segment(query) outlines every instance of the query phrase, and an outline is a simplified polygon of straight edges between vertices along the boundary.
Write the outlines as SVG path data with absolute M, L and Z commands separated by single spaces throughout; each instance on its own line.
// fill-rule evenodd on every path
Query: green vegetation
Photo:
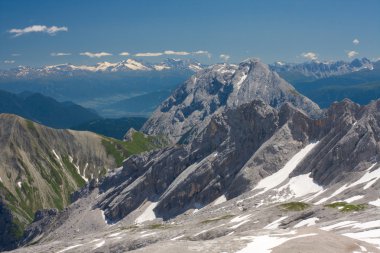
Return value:
M 222 216 L 210 219 L 205 220 L 200 223 L 202 224 L 206 224 L 219 221 L 222 220 L 228 219 L 234 217 L 234 215 L 226 215 Z
M 345 202 L 336 202 L 329 204 L 325 205 L 326 207 L 339 209 L 342 212 L 346 212 L 359 211 L 364 209 L 368 206 L 365 204 L 349 204 Z
M 310 207 L 310 205 L 306 203 L 300 202 L 290 202 L 288 203 L 280 204 L 279 207 L 284 210 L 289 211 L 301 211 L 306 209 Z
M 77 170 L 73 164 L 70 161 L 68 156 L 62 156 L 62 161 L 66 169 L 68 169 L 68 170 L 75 181 L 77 186 L 80 187 L 86 186 L 85 185 L 86 183 L 84 179 L 79 175 Z
M 37 132 L 37 130 L 36 129 L 33 121 L 25 119 L 28 129 L 32 131 Z
M 169 225 L 162 224 L 156 223 L 158 224 L 151 224 L 146 227 L 146 229 L 166 229 L 170 227 Z
M 117 166 L 121 166 L 124 159 L 131 155 L 138 154 L 143 152 L 148 151 L 168 145 L 168 144 L 163 137 L 153 136 L 146 136 L 140 132 L 135 132 L 132 137 L 132 141 L 126 142 L 111 138 L 107 137 L 103 137 L 102 143 L 106 150 L 107 154 L 113 156 L 117 165 Z

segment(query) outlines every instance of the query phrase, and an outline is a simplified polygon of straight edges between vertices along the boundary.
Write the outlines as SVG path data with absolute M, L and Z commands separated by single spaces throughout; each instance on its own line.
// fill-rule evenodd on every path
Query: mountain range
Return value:
M 92 75 L 95 73 L 118 73 L 140 71 L 190 71 L 195 72 L 202 69 L 205 66 L 192 59 L 185 60 L 179 59 L 171 59 L 169 58 L 164 61 L 159 63 L 149 63 L 133 59 L 129 59 L 114 63 L 108 62 L 100 62 L 95 65 L 77 65 L 66 63 L 67 64 L 51 65 L 36 68 L 32 67 L 22 66 L 8 70 L 4 70 L 0 71 L 0 79 L 4 79 L 8 80 L 13 79 L 29 79 L 67 77 L 86 75 Z
M 254 252 L 316 252 L 316 244 L 319 252 L 380 252 L 379 225 L 380 214 L 379 209 L 380 169 L 378 164 L 380 149 L 380 101 L 374 101 L 364 107 L 347 99 L 331 105 L 323 111 L 312 101 L 299 93 L 288 83 L 266 65 L 255 59 L 249 59 L 237 65 L 218 64 L 197 72 L 179 87 L 165 100 L 144 125 L 141 137 L 150 138 L 151 134 L 171 140 L 172 145 L 131 156 L 123 162 L 123 166 L 106 174 L 98 183 L 88 184 L 74 194 L 73 203 L 61 212 L 46 210 L 37 213 L 32 224 L 27 227 L 16 252 L 122 252 L 135 250 L 139 252 Z M 132 130 L 126 136 L 127 140 L 137 133 Z

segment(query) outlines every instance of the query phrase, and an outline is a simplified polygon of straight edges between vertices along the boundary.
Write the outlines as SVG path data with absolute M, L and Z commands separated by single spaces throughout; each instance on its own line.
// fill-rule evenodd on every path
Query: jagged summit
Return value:
M 216 64 L 198 72 L 189 79 L 180 87 L 165 101 L 161 105 L 143 127 L 144 131 L 149 134 L 166 134 L 175 142 L 179 140 L 185 135 L 189 135 L 193 136 L 195 132 L 199 132 L 208 122 L 211 116 L 228 108 L 234 108 L 257 99 L 261 99 L 266 103 L 274 108 L 278 108 L 287 101 L 291 103 L 313 117 L 319 115 L 320 111 L 319 107 L 310 100 L 297 92 L 294 87 L 278 76 L 278 74 L 270 70 L 268 66 L 257 59 L 247 59 L 238 65 L 228 64 Z

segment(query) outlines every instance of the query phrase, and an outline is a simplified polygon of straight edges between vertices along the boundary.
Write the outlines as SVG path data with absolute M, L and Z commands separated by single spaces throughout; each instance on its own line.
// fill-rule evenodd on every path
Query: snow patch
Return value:
M 22 183 L 23 182 L 19 181 L 18 180 L 17 185 L 21 190 L 22 187 Z
M 105 244 L 105 240 L 103 240 L 100 242 L 95 244 L 94 248 L 93 249 L 93 250 L 101 247 Z
M 282 183 L 288 178 L 290 174 L 297 166 L 307 155 L 319 142 L 320 141 L 313 143 L 312 143 L 308 145 L 302 149 L 287 162 L 284 167 L 275 173 L 261 180 L 254 189 L 264 189 L 258 194 L 262 194 L 267 191 L 276 187 Z M 313 185 L 313 189 L 316 188 Z M 300 178 L 303 179 L 305 178 Z
M 241 86 L 242 83 L 246 80 L 247 76 L 247 74 L 243 74 L 237 82 L 236 81 L 237 90 L 240 90 Z
M 374 201 L 369 202 L 369 204 L 379 207 L 380 207 L 380 198 Z
M 296 176 L 290 179 L 288 183 L 278 189 L 278 191 L 281 191 L 285 189 L 288 189 L 294 197 L 300 197 L 313 193 L 319 192 L 323 190 L 323 187 L 318 185 L 319 184 L 314 183 L 313 178 L 310 177 L 311 173 L 307 173 L 309 174 L 305 174 L 297 176 Z
M 276 220 L 264 227 L 264 229 L 274 229 L 278 228 L 278 227 L 281 223 L 281 221 L 286 220 L 284 219 L 288 218 L 288 216 L 283 216 L 285 217 L 282 217 Z
M 365 196 L 363 195 L 357 195 L 359 196 L 354 196 L 343 201 L 344 202 L 350 203 L 363 198 Z
M 52 151 L 54 155 L 58 161 L 61 167 L 63 167 L 63 166 L 60 156 L 57 156 L 59 155 L 55 152 L 54 148 Z
M 175 241 L 184 237 L 186 235 L 182 235 L 175 237 L 169 240 L 174 241 Z
M 248 244 L 245 248 L 236 252 L 237 253 L 250 253 L 254 252 L 263 253 L 268 253 L 272 252 L 272 249 L 290 240 L 300 238 L 312 236 L 314 236 L 317 234 L 303 234 L 305 235 L 301 235 L 293 237 L 272 237 L 269 235 L 254 236 L 248 237 L 243 237 L 239 239 L 248 240 L 253 240 L 252 242 Z
M 227 201 L 226 197 L 224 196 L 226 195 L 222 195 L 218 198 L 217 198 L 213 204 L 213 206 L 214 206 L 218 205 Z
M 65 252 L 78 247 L 83 246 L 83 244 L 79 244 L 71 246 L 70 246 L 66 248 L 64 248 L 64 249 L 57 252 L 58 253 L 60 253 Z
M 305 226 L 311 226 L 316 224 L 316 220 L 317 221 L 320 219 L 316 217 L 312 217 L 312 218 L 307 219 L 300 222 L 295 225 L 294 228 L 299 228 Z
M 156 232 L 153 232 L 151 233 L 144 234 L 140 237 L 144 238 L 142 237 L 146 237 L 156 234 Z
M 341 222 L 334 224 L 324 227 L 321 228 L 322 230 L 329 231 L 339 228 L 347 227 L 351 226 L 357 222 L 355 221 L 345 221 Z
M 135 221 L 137 223 L 142 223 L 146 221 L 150 221 L 156 219 L 156 216 L 153 209 L 157 206 L 158 202 L 151 202 L 150 204 L 144 211 Z
M 235 223 L 243 221 L 248 220 L 248 219 L 251 215 L 249 214 L 247 215 L 239 216 L 232 219 L 229 223 Z
M 233 226 L 229 227 L 231 229 L 235 229 L 250 221 L 249 219 L 247 220 L 245 220 Z
M 380 248 L 380 229 L 372 229 L 374 230 L 361 231 L 363 232 L 348 233 L 342 234 L 345 236 L 355 239 L 367 242 L 368 243 L 375 245 L 379 250 Z

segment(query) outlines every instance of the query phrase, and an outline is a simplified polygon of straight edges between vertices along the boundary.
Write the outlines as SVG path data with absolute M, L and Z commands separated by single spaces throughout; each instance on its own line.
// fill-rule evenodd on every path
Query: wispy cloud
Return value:
M 10 56 L 17 57 L 22 55 L 17 53 L 12 53 L 14 54 L 10 54 L 12 55 Z
M 316 53 L 312 52 L 305 52 L 301 54 L 301 56 L 309 60 L 316 60 L 318 59 L 318 55 Z
M 352 42 L 354 45 L 358 45 L 360 43 L 359 39 L 355 38 Z
M 112 54 L 105 52 L 91 53 L 93 52 L 83 52 L 79 54 L 82 56 L 86 56 L 92 58 L 99 58 L 107 56 L 111 56 Z
M 228 61 L 230 58 L 230 56 L 226 54 L 220 54 L 219 57 L 221 59 L 224 61 Z
M 168 55 L 178 55 L 183 56 L 192 54 L 190 52 L 182 51 L 176 51 L 168 50 L 163 52 L 165 53 L 163 54 Z
M 164 54 L 160 52 L 147 52 L 145 53 L 136 53 L 135 56 L 138 57 L 154 57 L 161 56 Z
M 193 54 L 204 55 L 205 55 L 209 58 L 211 58 L 212 54 L 207 51 L 203 50 L 200 50 L 193 52 Z
M 347 54 L 348 57 L 351 58 L 352 58 L 359 54 L 358 52 L 354 51 L 348 51 Z
M 4 63 L 7 64 L 13 64 L 16 62 L 13 60 L 4 60 Z
M 34 26 L 30 26 L 20 29 L 16 29 L 16 28 L 9 30 L 9 33 L 14 34 L 14 37 L 17 37 L 26 34 L 31 33 L 35 33 L 39 32 L 42 33 L 46 33 L 50 35 L 54 35 L 59 32 L 67 32 L 68 30 L 68 28 L 64 26 L 60 27 L 54 26 L 49 27 L 44 25 L 32 25 Z
M 54 52 L 49 55 L 54 56 L 67 56 L 71 55 L 71 53 L 67 53 L 59 52 L 56 53 Z
M 131 54 L 128 52 L 123 52 L 118 55 L 122 56 L 128 56 Z

